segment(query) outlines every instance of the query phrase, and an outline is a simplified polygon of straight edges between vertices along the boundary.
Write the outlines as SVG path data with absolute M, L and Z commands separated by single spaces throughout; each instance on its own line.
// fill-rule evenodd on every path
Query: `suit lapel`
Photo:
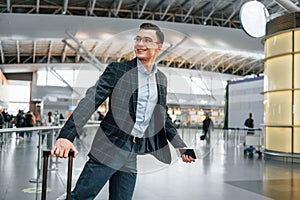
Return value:
M 162 88 L 164 84 L 164 83 L 160 76 L 160 71 L 157 71 L 156 76 L 157 92 L 158 96 L 157 103 L 160 104 L 161 104 L 161 98 L 163 94 L 163 90 Z
M 130 73 L 131 81 L 131 85 L 132 99 L 133 113 L 135 117 L 136 115 L 137 104 L 138 96 L 138 74 L 137 61 L 135 58 L 134 63 L 135 67 L 131 70 L 131 75 Z

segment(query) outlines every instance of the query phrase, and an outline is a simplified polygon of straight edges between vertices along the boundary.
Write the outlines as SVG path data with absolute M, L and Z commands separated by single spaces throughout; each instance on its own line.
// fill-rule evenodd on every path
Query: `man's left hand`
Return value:
M 182 161 L 188 163 L 195 162 L 195 159 L 190 156 L 186 155 L 187 154 L 182 154 L 181 159 L 182 157 Z

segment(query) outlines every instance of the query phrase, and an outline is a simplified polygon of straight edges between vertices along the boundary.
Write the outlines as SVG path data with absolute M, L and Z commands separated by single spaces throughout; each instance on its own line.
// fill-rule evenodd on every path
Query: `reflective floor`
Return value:
M 199 134 L 196 130 L 179 129 L 180 134 L 189 146 L 198 149 L 201 155 L 195 163 L 189 164 L 183 163 L 176 155 L 176 151 L 172 148 L 173 161 L 171 165 L 165 165 L 158 162 L 151 156 L 144 156 L 139 158 L 138 163 L 138 169 L 139 173 L 133 199 L 138 200 L 198 200 L 203 199 L 208 200 L 237 200 L 274 199 L 285 200 L 300 199 L 300 164 L 294 164 L 272 160 L 259 159 L 256 153 L 253 158 L 244 157 L 244 145 L 230 137 L 225 142 L 222 131 L 217 130 L 213 133 L 210 142 L 204 141 L 200 141 Z M 15 132 L 8 137 L 7 143 L 1 145 L 0 158 L 0 200 L 23 200 L 40 199 L 40 192 L 41 184 L 37 181 L 37 160 L 38 154 L 37 143 L 37 137 L 34 133 L 31 140 L 17 138 Z M 54 200 L 63 194 L 66 187 L 67 161 L 63 159 L 54 159 L 49 167 L 47 195 L 47 199 Z M 74 161 L 72 186 L 74 186 L 81 170 L 87 158 L 88 147 L 87 144 L 92 138 L 91 134 L 74 141 L 80 153 Z M 95 199 L 100 200 L 108 200 L 108 189 L 107 184 Z

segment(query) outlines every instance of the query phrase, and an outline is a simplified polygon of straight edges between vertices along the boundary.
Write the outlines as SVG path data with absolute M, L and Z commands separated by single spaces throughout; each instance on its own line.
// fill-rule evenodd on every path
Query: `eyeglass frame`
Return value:
M 135 36 L 134 39 L 135 43 L 138 43 L 142 41 L 145 45 L 149 45 L 153 43 L 160 44 L 160 42 L 154 42 L 152 38 L 148 37 Z

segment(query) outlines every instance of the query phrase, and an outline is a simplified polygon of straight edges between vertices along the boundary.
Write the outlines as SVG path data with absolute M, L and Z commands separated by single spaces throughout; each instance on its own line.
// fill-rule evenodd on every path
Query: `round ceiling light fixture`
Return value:
M 247 2 L 241 7 L 240 12 L 240 19 L 242 26 L 243 30 L 250 36 L 255 38 L 259 38 L 265 36 L 266 32 L 266 24 L 269 18 L 269 14 L 267 9 L 266 8 L 261 2 L 255 1 L 250 1 L 248 2 Z

